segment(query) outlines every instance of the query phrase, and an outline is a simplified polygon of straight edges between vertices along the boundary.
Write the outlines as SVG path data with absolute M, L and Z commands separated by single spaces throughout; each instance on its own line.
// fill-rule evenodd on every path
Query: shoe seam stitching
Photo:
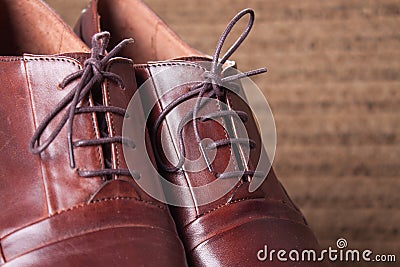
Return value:
M 247 197 L 243 198 L 237 199 L 228 203 L 221 204 L 217 206 L 212 209 L 200 214 L 196 216 L 196 220 L 197 219 L 203 216 L 211 213 L 221 208 L 228 206 L 232 204 L 234 204 L 247 200 L 264 199 L 261 197 Z
M 236 204 L 247 200 L 263 200 L 263 199 L 274 202 L 278 202 L 289 208 L 297 213 L 297 214 L 302 215 L 299 211 L 293 208 L 286 203 L 286 201 L 282 200 L 275 199 L 271 198 L 257 197 L 246 197 L 238 199 L 237 199 L 228 203 L 221 204 L 216 207 L 201 214 L 195 217 L 197 219 L 208 214 L 212 213 L 221 208 L 228 206 L 232 204 Z
M 203 67 L 198 64 L 193 63 L 175 62 L 164 62 L 160 63 L 154 62 L 156 63 L 151 63 L 139 65 L 135 65 L 134 68 L 139 69 L 145 69 L 149 67 L 157 67 L 174 66 L 186 66 L 200 69 L 206 71 L 207 69 Z
M 166 208 L 160 205 L 150 201 L 139 199 L 141 198 L 134 197 L 130 197 L 117 196 L 113 197 L 110 197 L 98 199 L 94 200 L 89 203 L 84 203 L 68 208 L 69 209 L 60 210 L 52 214 L 51 215 L 51 216 L 55 216 L 63 214 L 63 213 L 72 211 L 78 209 L 105 202 L 114 201 L 124 200 L 127 201 L 137 201 L 157 207 L 161 209 L 166 210 Z
M 49 216 L 30 223 L 12 231 L 1 237 L 0 236 L 0 240 L 5 238 L 25 228 L 52 218 L 71 211 L 87 207 L 101 203 L 105 202 L 114 201 L 137 201 L 163 210 L 167 210 L 167 208 L 163 206 L 150 201 L 139 199 L 134 197 L 130 197 L 114 196 L 116 197 L 111 197 L 98 199 L 88 203 L 82 203 L 71 207 L 67 209 L 60 210 L 56 212 L 49 215 Z
M 108 106 L 109 106 L 113 105 L 111 104 L 110 87 L 110 82 L 107 78 L 106 85 L 106 91 L 107 97 L 106 95 L 108 102 Z M 113 137 L 114 135 L 115 137 L 115 129 L 113 115 L 111 112 L 108 112 L 109 116 L 109 122 Z M 116 145 L 114 145 L 115 153 L 115 158 L 116 168 L 119 169 L 120 163 L 119 157 L 119 153 L 118 146 Z M 108 71 L 111 70 L 112 66 L 116 63 L 115 62 L 111 62 L 108 66 Z M 112 144 L 111 145 L 112 147 Z

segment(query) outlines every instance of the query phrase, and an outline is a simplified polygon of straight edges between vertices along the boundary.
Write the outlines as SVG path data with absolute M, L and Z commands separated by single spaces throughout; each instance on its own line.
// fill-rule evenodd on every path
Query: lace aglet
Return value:
M 261 75 L 261 73 L 265 73 L 269 71 L 268 70 L 266 67 L 261 68 L 259 69 L 260 73 Z
M 73 148 L 72 138 L 71 135 L 68 135 L 68 144 L 69 154 L 70 166 L 71 168 L 75 168 L 75 164 Z

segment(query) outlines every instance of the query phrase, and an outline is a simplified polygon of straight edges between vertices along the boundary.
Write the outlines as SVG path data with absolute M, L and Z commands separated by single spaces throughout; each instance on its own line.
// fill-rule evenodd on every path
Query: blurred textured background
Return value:
M 256 23 L 253 31 L 243 45 L 232 57 L 243 71 L 265 66 L 269 69 L 268 74 L 253 78 L 267 98 L 275 116 L 278 138 L 277 150 L 274 164 L 278 175 L 294 200 L 304 212 L 323 247 L 334 246 L 338 237 L 345 237 L 352 248 L 370 248 L 376 253 L 395 253 L 400 262 L 400 24 L 400 0 L 360 0 L 302 1 L 250 0 L 246 1 L 216 0 L 195 1 L 181 0 L 147 0 L 148 5 L 152 8 L 185 40 L 199 50 L 212 54 L 219 36 L 232 16 L 238 11 L 246 7 L 252 7 L 256 12 Z M 69 24 L 73 25 L 88 0 L 48 0 L 49 4 L 58 11 Z M 364 266 L 391 266 L 388 264 L 368 264 Z

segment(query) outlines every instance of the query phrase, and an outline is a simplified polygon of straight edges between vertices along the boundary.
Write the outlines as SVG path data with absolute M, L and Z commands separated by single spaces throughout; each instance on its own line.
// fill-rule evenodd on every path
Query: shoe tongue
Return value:
M 179 61 L 196 62 L 201 62 L 205 61 L 210 62 L 212 61 L 212 57 L 207 55 L 201 56 L 191 55 L 193 56 L 187 56 L 175 58 L 171 61 Z
M 100 23 L 100 17 L 98 13 L 97 4 L 98 6 L 98 1 L 96 0 L 92 0 L 89 4 L 82 12 L 81 16 L 78 21 L 74 28 L 74 32 L 79 36 L 86 45 L 90 47 L 92 42 L 92 36 L 96 34 L 97 33 L 101 32 Z
M 123 80 L 125 86 L 124 90 L 115 83 L 106 79 L 103 83 L 93 90 L 92 94 L 94 101 L 97 105 L 110 106 L 126 109 L 131 98 L 136 90 L 136 84 L 134 80 L 133 70 L 131 60 L 121 58 L 111 61 L 106 68 L 106 71 L 116 74 Z M 99 190 L 95 193 L 91 199 L 92 202 L 106 199 L 125 198 L 133 198 L 137 199 L 141 198 L 138 192 L 138 188 L 133 182 L 132 177 L 120 175 L 113 175 L 108 177 L 109 181 L 105 182 Z M 123 116 L 109 112 L 104 113 L 96 113 L 101 138 L 122 136 L 122 132 Z M 127 169 L 127 165 L 123 153 L 123 149 L 121 143 L 111 143 L 102 145 L 105 167 L 107 169 Z

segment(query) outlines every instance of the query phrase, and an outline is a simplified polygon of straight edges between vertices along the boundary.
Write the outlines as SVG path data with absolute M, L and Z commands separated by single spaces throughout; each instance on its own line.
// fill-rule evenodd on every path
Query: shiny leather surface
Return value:
M 258 261 L 256 255 L 257 251 L 267 245 L 274 248 L 301 249 L 318 248 L 317 241 L 301 213 L 292 202 L 279 182 L 271 168 L 267 178 L 260 189 L 252 193 L 248 193 L 248 186 L 244 184 L 238 188 L 231 202 L 227 202 L 232 195 L 234 189 L 218 200 L 206 205 L 187 208 L 171 207 L 171 211 L 186 249 L 188 259 L 191 266 L 250 266 L 264 265 L 265 263 Z M 165 86 L 165 81 L 158 81 L 156 73 L 162 68 L 171 68 L 172 61 L 164 63 L 160 62 L 154 64 L 140 65 L 135 66 L 139 81 L 143 81 L 149 78 L 153 80 L 156 90 L 160 87 L 160 91 L 145 90 L 146 94 L 143 98 L 152 101 L 159 97 L 159 103 L 152 112 L 149 122 L 150 126 L 156 119 L 162 110 L 178 96 L 188 92 L 189 87 L 174 88 L 171 93 L 160 99 L 159 95 L 163 94 L 162 90 Z M 216 179 L 214 174 L 206 170 L 198 172 L 170 173 L 163 172 L 163 176 L 177 184 L 188 184 L 192 186 L 197 186 L 209 183 Z M 208 122 L 200 124 L 201 137 L 216 140 L 227 138 L 221 124 L 215 122 Z M 184 141 L 187 154 L 194 158 L 199 157 L 199 150 L 194 138 L 190 123 L 184 130 Z M 213 164 L 215 170 L 224 169 L 231 156 L 230 146 L 218 148 L 216 159 Z M 163 126 L 172 129 L 176 129 L 176 124 L 184 117 L 178 112 L 173 112 L 166 120 Z M 243 108 L 244 104 L 229 95 L 228 103 L 237 110 L 248 111 L 248 107 Z M 254 120 L 250 119 L 246 125 L 250 137 L 258 133 Z M 164 153 L 176 154 L 177 148 L 172 142 L 163 146 Z M 252 154 L 247 168 L 251 168 L 252 161 L 258 160 L 257 149 Z M 293 266 L 288 263 L 275 262 L 273 266 Z M 297 266 L 314 266 L 306 262 Z M 196 75 L 187 71 L 185 75 Z M 192 195 L 194 205 L 196 196 Z M 160 133 L 159 138 L 166 138 Z M 186 64 L 180 61 L 175 64 Z M 235 250 L 240 246 L 240 251 Z
M 269 248 L 282 249 L 318 249 L 318 242 L 299 209 L 292 202 L 272 169 L 261 187 L 253 193 L 248 192 L 247 183 L 238 182 L 239 190 L 230 192 L 216 201 L 203 206 L 196 205 L 196 194 L 186 201 L 194 205 L 188 208 L 170 207 L 175 222 L 184 245 L 190 266 L 294 266 L 292 262 L 262 262 L 257 259 L 257 252 L 267 244 Z M 173 47 L 175 51 L 169 61 L 164 58 L 172 48 L 169 44 L 164 55 L 156 54 L 152 59 L 147 50 L 124 51 L 125 55 L 132 57 L 133 61 L 140 62 L 144 60 L 153 62 L 134 65 L 136 77 L 139 86 L 150 80 L 153 86 L 142 92 L 143 106 L 149 110 L 149 104 L 157 100 L 148 122 L 150 129 L 161 113 L 170 103 L 190 90 L 188 85 L 179 86 L 164 94 L 175 81 L 156 74 L 165 71 L 177 70 L 173 77 L 180 80 L 180 76 L 190 76 L 195 80 L 202 79 L 205 70 L 200 67 L 193 67 L 193 61 L 209 60 L 207 56 L 199 58 L 199 52 L 182 47 L 180 39 L 162 24 L 157 33 L 161 31 L 171 40 L 175 39 Z M 258 161 L 262 147 L 258 130 L 250 108 L 233 93 L 228 93 L 220 100 L 225 102 L 230 109 L 244 111 L 250 116 L 245 125 L 249 137 L 257 142 L 256 149 L 252 150 L 249 161 L 244 163 L 245 169 L 252 170 Z M 169 114 L 161 126 L 166 130 L 157 130 L 156 134 L 159 140 L 167 140 L 156 153 L 160 153 L 163 160 L 174 158 L 178 152 L 176 129 L 186 112 L 177 110 Z M 170 181 L 179 185 L 199 186 L 209 183 L 216 179 L 215 175 L 207 170 L 195 172 L 161 173 Z M 137 22 L 129 17 L 120 17 L 116 20 L 103 14 L 98 22 L 118 37 L 126 34 L 126 29 L 138 27 Z M 125 1 L 115 1 L 114 9 L 122 2 L 138 13 L 144 12 L 147 18 L 140 23 L 143 30 L 140 34 L 148 34 L 147 39 L 151 39 L 153 31 L 146 31 L 152 24 L 147 22 L 160 19 L 140 1 L 129 0 Z M 200 137 L 218 140 L 226 138 L 226 133 L 222 126 L 225 121 L 218 120 L 199 123 Z M 188 123 L 183 130 L 183 138 L 188 158 L 195 159 L 199 157 L 199 148 L 194 138 L 192 124 Z M 227 168 L 239 168 L 234 158 L 232 167 L 227 165 L 231 154 L 231 147 L 225 146 L 217 148 L 217 156 L 211 165 L 218 171 Z M 97 13 L 97 5 L 108 5 L 111 1 L 92 1 L 92 3 L 83 15 L 81 22 L 75 29 L 91 27 L 93 32 L 100 26 L 86 23 L 88 21 L 97 21 L 89 18 Z M 295 262 L 296 266 L 323 266 L 318 262 Z M 218 107 L 206 107 L 208 112 L 217 111 Z M 174 53 L 186 58 L 173 59 Z M 84 41 L 85 35 L 80 34 Z M 136 60 L 135 55 L 140 55 Z
M 124 168 L 126 164 L 121 151 L 121 145 L 112 144 L 110 156 L 106 156 L 101 145 L 74 148 L 76 168 L 71 168 L 68 156 L 67 132 L 65 127 L 45 151 L 36 156 L 29 152 L 29 142 L 35 130 L 47 114 L 52 111 L 61 99 L 73 89 L 78 79 L 62 90 L 59 85 L 66 76 L 83 68 L 83 63 L 89 56 L 87 47 L 67 28 L 62 31 L 52 31 L 52 25 L 39 25 L 48 29 L 45 36 L 33 25 L 28 25 L 27 30 L 38 39 L 45 40 L 47 35 L 55 34 L 48 41 L 67 39 L 67 45 L 56 44 L 62 54 L 54 55 L 38 55 L 28 54 L 18 55 L 20 51 L 14 51 L 16 56 L 0 56 L 0 115 L 0 157 L 0 201 L 1 205 L 0 228 L 0 266 L 134 266 L 186 266 L 186 259 L 171 216 L 167 206 L 150 197 L 138 187 L 133 178 L 116 175 L 105 182 L 103 177 L 83 178 L 78 175 L 78 170 L 98 170 L 104 168 L 106 159 L 110 161 L 114 168 Z M 124 109 L 137 88 L 132 63 L 129 59 L 117 58 L 108 63 L 107 70 L 120 76 L 126 86 L 124 90 L 106 80 L 101 85 L 102 105 L 112 105 Z M 79 113 L 74 116 L 73 134 L 74 141 L 95 139 L 100 137 L 98 113 Z M 3 1 L 3 5 L 10 4 L 15 9 L 29 7 L 32 14 L 44 14 L 52 20 L 61 21 L 42 1 L 31 0 L 27 1 Z M 105 122 L 111 136 L 120 135 L 122 128 L 122 118 L 107 111 Z M 79 107 L 90 107 L 96 104 L 92 93 L 80 102 Z M 20 50 L 33 53 L 36 43 L 17 43 Z M 56 120 L 47 127 L 42 137 L 46 139 L 62 116 L 57 116 Z M 12 23 L 24 23 L 23 18 L 14 17 Z M 142 172 L 140 178 L 152 180 L 148 173 Z M 156 182 L 152 183 L 155 187 L 159 186 Z M 31 9 L 32 5 L 40 10 Z M 45 54 L 45 47 L 40 51 Z M 17 15 L 11 12 L 8 16 Z M 49 48 L 49 53 L 55 52 Z M 141 155 L 143 150 L 136 153 Z

